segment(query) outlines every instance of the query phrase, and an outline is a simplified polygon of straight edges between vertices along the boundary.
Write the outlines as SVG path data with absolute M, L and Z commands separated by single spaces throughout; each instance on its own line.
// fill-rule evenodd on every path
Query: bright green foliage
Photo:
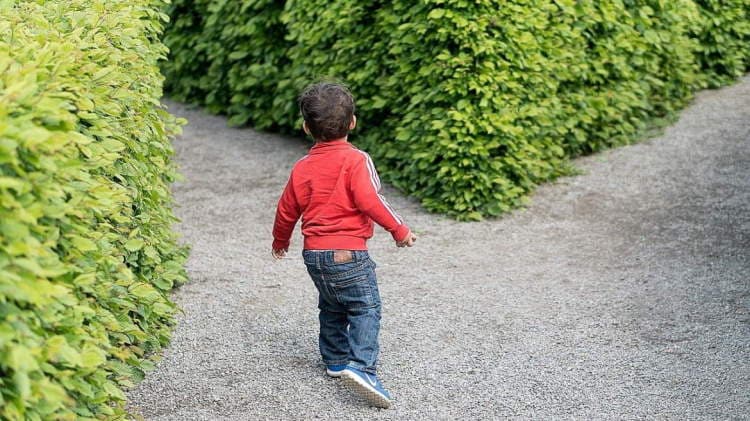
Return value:
M 284 2 L 204 0 L 196 9 L 192 1 L 177 0 L 169 11 L 175 21 L 164 39 L 175 59 L 164 65 L 170 88 L 180 99 L 206 104 L 212 111 L 229 113 L 233 123 L 287 131 L 298 130 L 300 123 L 294 100 L 303 85 L 323 78 L 346 82 L 358 100 L 360 128 L 351 138 L 373 155 L 384 178 L 402 190 L 420 199 L 427 209 L 469 220 L 499 214 L 521 204 L 535 185 L 570 171 L 569 157 L 631 142 L 653 119 L 669 115 L 685 104 L 704 81 L 701 64 L 713 75 L 737 76 L 721 66 L 737 57 L 747 57 L 747 49 L 741 47 L 742 23 L 732 20 L 735 29 L 716 29 L 705 24 L 710 13 L 730 19 L 722 7 L 702 8 L 692 0 L 554 0 L 420 0 L 416 1 L 342 0 L 288 0 Z M 733 39 L 711 62 L 700 61 L 696 55 L 719 35 Z M 749 11 L 750 6 L 738 0 L 734 9 Z
M 564 137 L 564 146 L 570 157 L 630 142 L 655 117 L 668 115 L 686 103 L 700 83 L 698 68 L 692 55 L 698 44 L 687 36 L 689 28 L 700 24 L 700 16 L 693 2 L 689 0 L 667 2 L 647 0 L 624 2 L 597 2 L 586 5 L 572 1 L 564 10 L 564 16 L 557 17 L 572 27 L 576 38 L 570 51 L 578 55 L 565 66 L 573 71 L 561 69 L 556 72 L 561 82 L 556 94 L 563 102 L 562 125 L 556 123 L 558 134 Z
M 185 279 L 183 264 L 187 251 L 175 243 L 169 186 L 176 176 L 171 160 L 173 152 L 168 136 L 175 133 L 179 123 L 159 106 L 162 80 L 156 63 L 167 51 L 158 40 L 166 16 L 160 13 L 161 1 L 154 0 L 0 1 L 0 419 L 19 420 L 124 418 L 122 387 L 133 385 L 153 363 L 147 358 L 167 342 L 176 309 L 165 293 Z
M 750 68 L 750 0 L 695 0 L 700 7 L 704 17 L 702 25 L 695 27 L 692 35 L 700 40 L 701 44 L 698 54 L 700 63 L 707 73 L 709 86 L 716 87 L 729 83 Z

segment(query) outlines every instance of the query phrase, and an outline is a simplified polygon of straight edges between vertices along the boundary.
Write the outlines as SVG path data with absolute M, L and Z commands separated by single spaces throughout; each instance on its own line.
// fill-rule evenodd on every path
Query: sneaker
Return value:
M 331 377 L 335 377 L 337 378 L 341 376 L 343 371 L 348 366 L 344 365 L 327 365 L 326 370 L 326 374 Z
M 343 371 L 341 375 L 343 382 L 350 388 L 354 390 L 365 399 L 373 406 L 381 408 L 387 408 L 390 406 L 391 398 L 390 394 L 386 391 L 382 384 L 374 374 L 367 373 L 353 367 L 347 366 Z

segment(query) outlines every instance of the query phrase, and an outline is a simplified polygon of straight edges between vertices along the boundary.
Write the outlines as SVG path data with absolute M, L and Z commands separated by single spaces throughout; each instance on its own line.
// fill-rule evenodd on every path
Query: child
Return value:
M 304 120 L 303 130 L 316 141 L 309 153 L 295 164 L 278 204 L 273 231 L 272 255 L 277 259 L 283 258 L 288 250 L 290 237 L 297 220 L 301 217 L 304 240 L 303 258 L 309 273 L 319 293 L 319 347 L 328 376 L 339 377 L 374 406 L 386 408 L 390 405 L 390 396 L 376 376 L 381 305 L 373 262 L 368 255 L 366 241 L 373 236 L 373 220 L 390 232 L 398 247 L 411 247 L 417 238 L 379 193 L 380 181 L 370 156 L 347 142 L 348 132 L 356 127 L 355 107 L 352 95 L 345 87 L 332 83 L 319 83 L 307 87 L 297 100 Z

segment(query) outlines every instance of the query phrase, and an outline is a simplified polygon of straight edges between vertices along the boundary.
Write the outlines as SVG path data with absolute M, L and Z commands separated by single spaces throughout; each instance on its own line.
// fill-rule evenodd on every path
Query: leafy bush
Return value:
M 95 419 L 124 417 L 122 388 L 134 384 L 152 364 L 148 357 L 167 342 L 176 309 L 165 293 L 186 278 L 182 267 L 187 251 L 175 243 L 169 186 L 176 176 L 171 160 L 173 152 L 168 136 L 175 133 L 179 123 L 159 106 L 162 80 L 156 61 L 166 55 L 166 49 L 158 40 L 165 15 L 160 14 L 160 0 L 68 0 L 64 2 L 40 1 L 0 2 L 0 419 Z
M 288 0 L 284 2 L 204 0 L 196 10 L 188 0 L 176 0 L 169 11 L 175 22 L 164 37 L 175 59 L 164 64 L 171 90 L 180 99 L 206 104 L 211 111 L 229 113 L 232 123 L 284 131 L 297 131 L 300 123 L 294 100 L 302 86 L 322 78 L 340 80 L 349 85 L 357 99 L 362 130 L 351 138 L 374 155 L 386 180 L 422 201 L 426 208 L 464 219 L 478 219 L 487 215 L 497 215 L 524 202 L 526 195 L 538 184 L 570 171 L 569 157 L 631 142 L 654 118 L 666 116 L 685 104 L 704 81 L 699 62 L 695 55 L 720 36 L 733 38 L 716 60 L 723 63 L 747 53 L 740 47 L 741 29 L 716 29 L 705 24 L 711 12 L 731 21 L 721 6 L 710 10 L 692 0 L 527 1 L 488 0 L 468 1 Z M 184 72 L 181 62 L 193 66 Z M 735 8 L 749 10 L 738 1 Z
M 562 70 L 557 75 L 564 77 L 556 95 L 562 99 L 565 131 L 559 129 L 558 134 L 564 137 L 564 146 L 570 157 L 628 143 L 656 117 L 666 116 L 685 104 L 700 84 L 699 69 L 693 58 L 697 43 L 687 36 L 690 27 L 700 24 L 700 16 L 692 0 L 666 2 L 641 0 L 628 2 L 591 2 L 587 6 L 580 2 L 572 8 L 564 9 L 566 15 L 572 15 L 568 22 L 579 38 L 573 44 L 572 50 L 581 54 L 567 66 L 577 68 L 573 73 Z
M 274 0 L 238 1 L 176 1 L 170 8 L 174 20 L 165 34 L 164 41 L 172 50 L 169 64 L 162 66 L 166 79 L 165 87 L 176 99 L 187 100 L 198 97 L 208 110 L 216 113 L 227 112 L 232 116 L 232 123 L 245 124 L 252 118 L 253 124 L 260 128 L 279 128 L 275 118 L 277 109 L 294 106 L 275 102 L 271 97 L 268 102 L 258 101 L 257 92 L 273 92 L 282 81 L 282 73 L 277 71 L 286 65 L 284 45 L 284 28 L 280 21 L 283 3 Z
M 750 2 L 746 0 L 695 0 L 700 7 L 704 18 L 703 25 L 697 26 L 692 35 L 701 41 L 698 56 L 701 66 L 707 73 L 707 79 L 709 86 L 716 87 L 729 83 L 750 69 Z

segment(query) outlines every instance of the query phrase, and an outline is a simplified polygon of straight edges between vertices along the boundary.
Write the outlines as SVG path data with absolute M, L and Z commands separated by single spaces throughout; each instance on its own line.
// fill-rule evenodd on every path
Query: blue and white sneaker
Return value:
M 328 376 L 337 378 L 341 376 L 343 371 L 348 366 L 344 365 L 327 365 L 326 369 L 326 373 Z
M 391 396 L 385 389 L 382 384 L 374 374 L 367 373 L 353 367 L 347 366 L 343 371 L 341 375 L 343 382 L 371 404 L 373 406 L 381 408 L 389 408 L 391 401 Z

